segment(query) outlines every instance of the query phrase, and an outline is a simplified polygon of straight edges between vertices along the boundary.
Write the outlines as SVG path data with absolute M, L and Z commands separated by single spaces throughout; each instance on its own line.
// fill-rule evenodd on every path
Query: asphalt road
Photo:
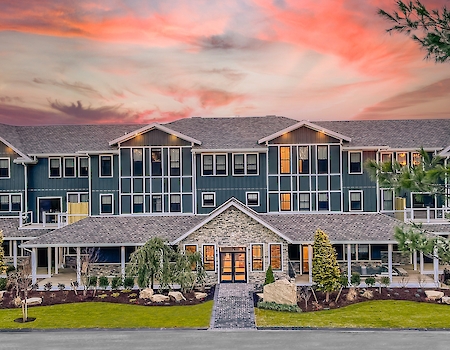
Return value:
M 168 349 L 187 350 L 193 349 L 200 350 L 250 349 L 265 350 L 304 349 L 344 349 L 348 350 L 359 349 L 405 349 L 410 350 L 419 349 L 446 350 L 450 349 L 450 332 L 438 331 L 342 331 L 329 330 L 257 331 L 165 330 L 138 330 L 134 331 L 108 330 L 83 330 L 81 331 L 42 331 L 20 332 L 0 332 L 0 350 L 7 350 L 18 349 L 73 350 L 103 349 L 108 350 L 126 350 L 153 349 L 164 350 Z

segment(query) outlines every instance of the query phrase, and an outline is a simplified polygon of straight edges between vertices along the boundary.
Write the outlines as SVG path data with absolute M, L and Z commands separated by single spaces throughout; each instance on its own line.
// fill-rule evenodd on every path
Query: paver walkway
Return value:
M 254 313 L 253 296 L 254 286 L 249 284 L 237 283 L 231 283 L 227 284 L 218 284 L 215 291 L 213 312 L 211 320 L 210 329 L 256 329 Z

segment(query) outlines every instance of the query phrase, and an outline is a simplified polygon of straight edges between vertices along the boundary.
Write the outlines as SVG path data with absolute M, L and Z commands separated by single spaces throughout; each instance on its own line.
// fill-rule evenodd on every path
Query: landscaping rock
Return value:
M 257 293 L 256 295 L 258 296 L 259 300 L 259 301 L 263 301 L 264 297 L 263 299 L 264 295 L 263 293 Z
M 195 298 L 198 299 L 205 299 L 207 297 L 207 293 L 199 292 L 195 292 Z
M 3 301 L 3 294 L 7 291 L 0 291 L 0 302 Z
M 362 297 L 366 298 L 367 299 L 373 299 L 373 291 L 369 290 L 365 290 L 363 294 L 362 293 Z
M 433 301 L 441 299 L 444 295 L 444 293 L 440 291 L 426 290 L 425 293 L 428 299 Z
M 153 294 L 150 298 L 151 301 L 153 302 L 162 303 L 160 302 L 165 302 L 170 300 L 170 298 L 171 297 L 160 294 Z
M 265 285 L 263 291 L 263 298 L 265 302 L 274 302 L 278 304 L 297 305 L 297 290 L 296 285 L 292 283 L 285 279 L 281 279 L 276 281 L 273 283 Z
M 177 291 L 172 291 L 168 293 L 168 294 L 169 297 L 173 297 L 176 301 L 186 300 L 186 299 L 182 293 Z
M 351 302 L 356 300 L 357 298 L 357 292 L 355 288 L 350 288 L 346 296 L 346 300 Z
M 31 306 L 34 305 L 38 305 L 42 304 L 42 298 L 38 297 L 34 297 L 30 298 L 27 298 L 26 300 L 26 304 Z M 25 300 L 21 300 L 22 304 L 25 304 Z
M 154 294 L 154 292 L 152 288 L 145 288 L 147 289 L 143 289 L 139 294 L 139 298 L 144 299 L 151 299 L 151 298 Z
M 443 296 L 441 299 L 442 303 L 449 304 L 450 306 L 450 297 L 446 296 Z

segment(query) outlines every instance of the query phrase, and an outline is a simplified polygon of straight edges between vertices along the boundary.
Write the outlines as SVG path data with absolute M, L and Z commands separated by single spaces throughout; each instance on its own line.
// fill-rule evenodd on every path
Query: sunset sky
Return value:
M 392 12 L 395 0 L 253 0 L 231 1 L 160 0 L 56 1 L 0 0 L 0 123 L 19 125 L 52 124 L 138 123 L 163 122 L 190 116 L 214 117 L 235 116 L 280 115 L 300 120 L 396 119 L 413 118 L 450 118 L 450 64 L 424 60 L 425 52 L 405 34 L 386 34 L 390 24 L 376 14 L 378 7 Z M 422 0 L 430 8 L 442 8 L 449 0 Z

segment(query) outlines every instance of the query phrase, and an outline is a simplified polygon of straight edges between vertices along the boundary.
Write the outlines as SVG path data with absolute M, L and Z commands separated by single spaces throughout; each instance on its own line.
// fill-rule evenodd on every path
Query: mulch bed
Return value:
M 155 303 L 145 299 L 139 299 L 139 290 L 133 290 L 129 291 L 125 290 L 112 291 L 106 290 L 99 290 L 95 292 L 95 296 L 93 290 L 87 290 L 85 296 L 82 291 L 77 291 L 77 295 L 73 290 L 55 291 L 28 291 L 28 298 L 35 297 L 39 297 L 43 299 L 41 306 L 55 305 L 59 304 L 85 302 L 104 302 L 152 306 L 194 305 L 213 299 L 214 293 L 214 287 L 205 291 L 209 295 L 204 299 L 196 299 L 194 292 L 183 294 L 186 299 L 178 302 L 171 297 L 170 301 L 159 303 Z M 15 308 L 14 301 L 15 294 L 8 292 L 4 292 L 3 301 L 0 302 L 0 308 Z M 166 295 L 168 293 L 161 293 Z

